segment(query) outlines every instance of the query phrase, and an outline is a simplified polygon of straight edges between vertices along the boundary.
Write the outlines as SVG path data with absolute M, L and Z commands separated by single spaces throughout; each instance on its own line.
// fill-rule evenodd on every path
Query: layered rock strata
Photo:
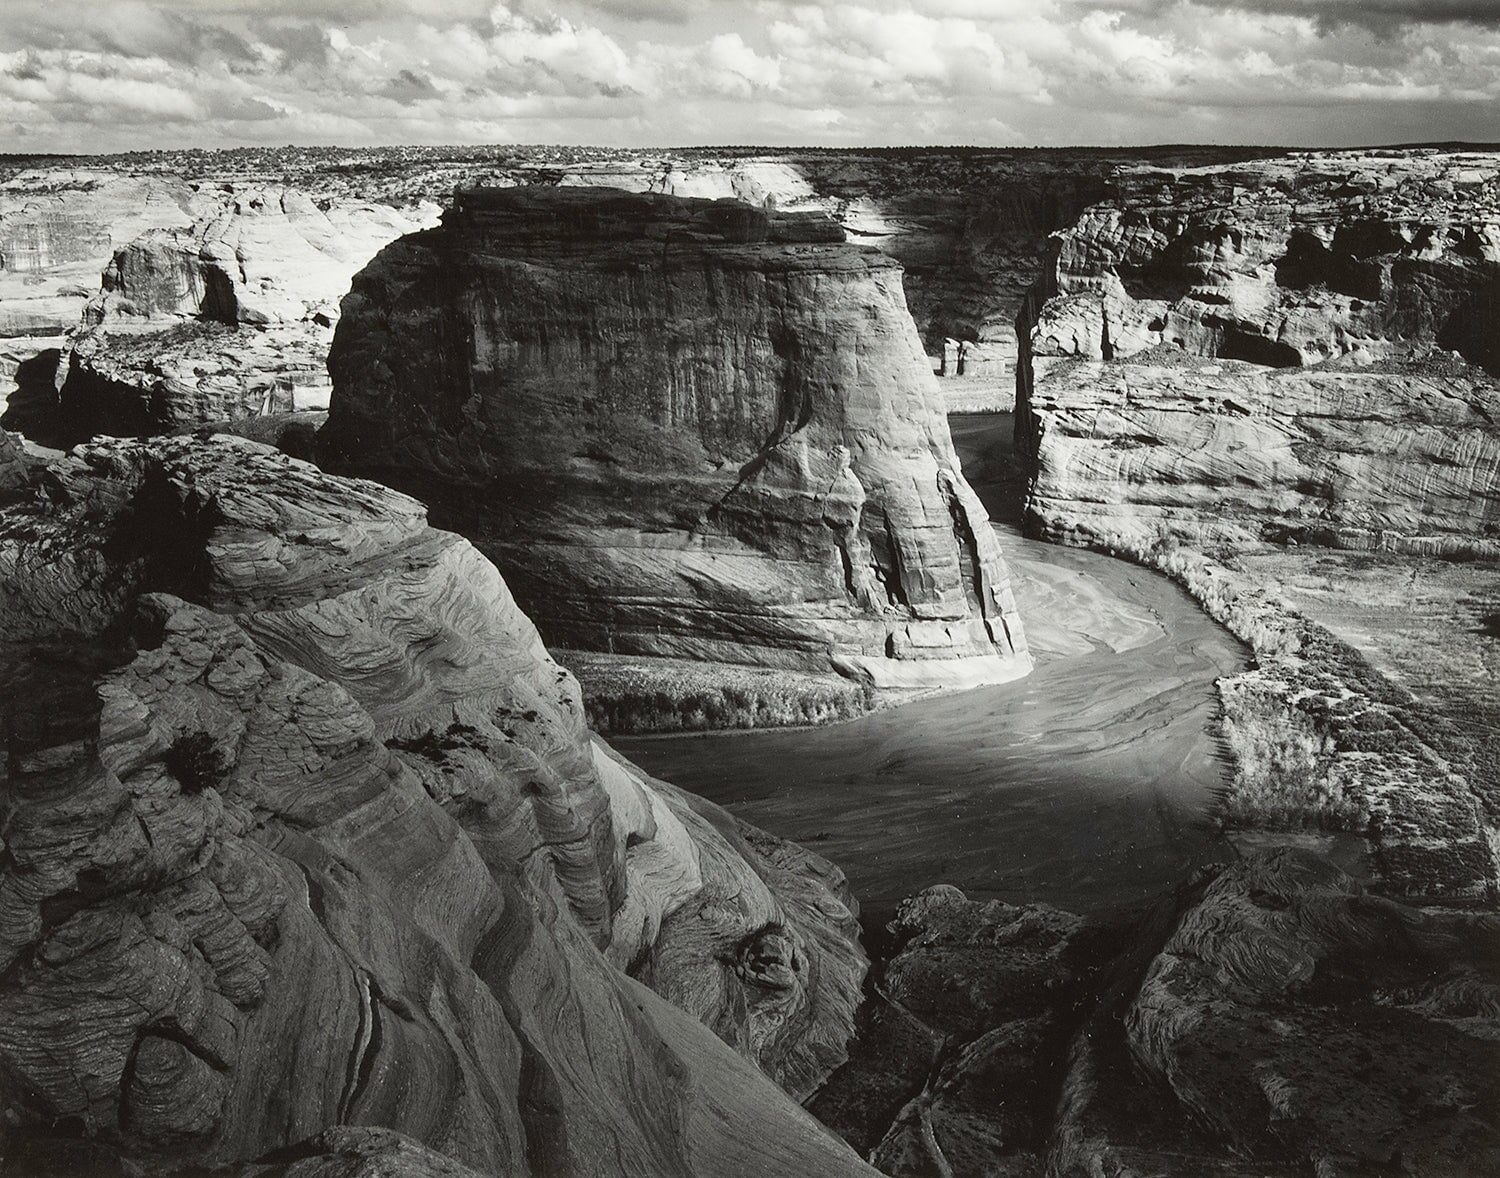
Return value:
M 802 1096 L 841 1059 L 864 969 L 849 900 L 836 869 L 634 769 L 587 732 L 576 683 L 551 660 L 494 568 L 462 538 L 429 528 L 419 503 L 374 484 L 337 479 L 253 442 L 224 438 L 97 443 L 16 480 L 0 522 L 0 669 L 4 678 L 4 854 L 0 864 L 0 1151 L 40 1170 L 107 1158 L 147 1171 L 274 1159 L 296 1174 L 426 1172 L 529 1173 L 868 1172 L 771 1082 Z M 336 1126 L 381 1126 L 412 1139 L 331 1135 Z
M 1493 377 L 1497 292 L 1500 281 L 1500 167 L 1492 155 L 1394 153 L 1374 156 L 1320 156 L 1138 177 L 1129 201 L 1096 206 L 1055 240 L 1052 258 L 1021 322 L 1028 348 L 1019 372 L 1018 433 L 1035 457 L 1032 521 L 1043 533 L 1095 543 L 1169 533 L 1203 544 L 1296 540 L 1358 548 L 1474 556 L 1500 555 L 1500 389 Z
M 335 200 L 293 187 L 244 183 L 219 185 L 112 176 L 54 196 L 58 211 L 12 212 L 12 239 L 36 239 L 36 248 L 0 257 L 0 270 L 19 268 L 28 282 L 87 269 L 87 281 L 69 287 L 78 298 L 62 321 L 55 378 L 19 370 L 7 424 L 44 444 L 65 447 L 99 434 L 150 436 L 185 426 L 288 411 L 326 408 L 329 390 L 325 361 L 340 300 L 352 275 L 386 242 L 435 220 L 435 204 L 394 207 L 350 199 Z M 124 210 L 117 204 L 131 193 L 144 207 Z M 18 355 L 18 366 L 42 359 Z M 0 309 L 7 288 L 0 280 Z
M 880 686 L 965 685 L 1014 678 L 1031 666 L 1002 558 L 984 513 L 960 472 L 927 361 L 904 304 L 898 267 L 875 250 L 847 245 L 838 226 L 816 217 L 775 215 L 743 204 L 569 189 L 479 189 L 462 194 L 440 228 L 394 243 L 355 279 L 329 358 L 335 389 L 324 440 L 326 461 L 419 494 L 442 523 L 464 533 L 497 562 L 550 643 L 592 650 L 840 671 Z
M 77 325 L 86 304 L 99 291 L 100 277 L 115 250 L 136 236 L 160 229 L 186 229 L 192 222 L 192 189 L 186 180 L 173 176 L 123 176 L 107 169 L 68 168 L 27 171 L 0 182 L 0 337 L 12 341 L 21 360 L 35 351 L 32 341 L 55 341 Z
M 1500 1136 L 1483 1112 L 1497 1101 L 1500 926 L 1493 915 L 1422 911 L 1375 898 L 1327 861 L 1297 851 L 1282 850 L 1251 857 L 1190 890 L 1185 907 L 1142 970 L 1121 959 L 1071 1047 L 1048 1162 L 1048 1174 L 1149 1173 L 1170 1176 L 1321 1173 L 1352 1176 L 1394 1168 L 1413 1173 L 1482 1175 L 1500 1162 Z

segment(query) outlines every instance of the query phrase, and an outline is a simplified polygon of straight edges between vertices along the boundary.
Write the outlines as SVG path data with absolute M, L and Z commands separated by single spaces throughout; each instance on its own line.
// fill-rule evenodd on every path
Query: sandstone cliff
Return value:
M 457 186 L 531 184 L 614 188 L 694 198 L 732 198 L 785 211 L 820 211 L 903 264 L 908 303 L 946 400 L 955 409 L 1008 409 L 1014 400 L 1015 321 L 1051 231 L 1071 224 L 1086 206 L 1121 191 L 1122 179 L 1144 162 L 1179 165 L 1254 157 L 1245 149 L 1056 152 L 942 149 L 851 153 L 684 150 L 667 153 L 578 148 L 325 150 L 280 148 L 65 160 L 0 172 L 0 365 L 0 378 L 73 331 L 88 301 L 115 329 L 106 349 L 92 347 L 77 367 L 84 398 L 68 410 L 81 438 L 94 393 L 148 409 L 147 433 L 151 406 L 172 408 L 179 426 L 201 411 L 227 416 L 258 412 L 260 389 L 238 391 L 224 356 L 266 373 L 288 371 L 303 388 L 300 351 L 327 348 L 326 328 L 306 318 L 310 308 L 332 309 L 352 272 L 392 237 L 429 220 Z M 258 325 L 215 353 L 166 341 L 152 364 L 139 360 L 120 332 L 153 329 L 179 315 Z M 351 260 L 340 281 L 323 280 Z M 41 392 L 32 373 L 21 383 Z
M 107 169 L 67 167 L 28 170 L 0 181 L 0 339 L 17 340 L 24 359 L 27 340 L 55 340 L 78 324 L 86 302 L 99 290 L 100 275 L 115 249 L 137 236 L 159 229 L 186 229 L 192 222 L 192 189 L 186 180 L 173 176 L 120 175 Z
M 4 680 L 4 851 L 0 866 L 0 1154 L 64 1172 L 112 1157 L 149 1170 L 277 1158 L 292 1173 L 460 1172 L 430 1150 L 485 1173 L 867 1172 L 768 1079 L 801 1096 L 841 1059 L 864 968 L 840 875 L 829 865 L 638 772 L 587 732 L 576 683 L 551 660 L 494 568 L 460 537 L 428 528 L 419 503 L 374 484 L 341 480 L 251 442 L 222 438 L 86 446 L 35 474 L 0 517 L 0 667 Z M 331 1135 L 343 1126 L 382 1126 L 412 1139 Z
M 1044 533 L 1092 542 L 1169 533 L 1201 543 L 1309 540 L 1356 548 L 1493 556 L 1500 552 L 1500 388 L 1492 377 L 1500 258 L 1500 168 L 1492 155 L 1393 153 L 1300 156 L 1245 166 L 1137 174 L 1127 199 L 1097 206 L 1055 239 L 1052 258 L 1021 322 L 1028 347 L 1020 375 L 1019 435 L 1035 455 L 1032 521 Z
M 354 280 L 329 359 L 335 390 L 324 438 L 327 461 L 420 494 L 443 524 L 467 535 L 500 565 L 549 643 L 623 653 L 712 659 L 816 670 L 832 667 L 880 685 L 969 685 L 1019 676 L 1031 666 L 1001 556 L 983 510 L 962 477 L 931 376 L 903 300 L 899 268 L 876 251 L 846 245 L 839 227 L 820 218 L 774 215 L 742 204 L 559 189 L 480 189 L 463 194 L 439 229 L 394 243 Z
M 186 179 L 110 176 L 64 186 L 58 193 L 6 213 L 0 188 L 0 254 L 0 322 L 9 297 L 34 301 L 30 285 L 15 291 L 3 281 L 13 271 L 19 284 L 69 282 L 70 302 L 51 329 L 59 338 L 12 341 L 18 369 L 6 423 L 40 442 L 63 447 L 101 434 L 147 436 L 205 422 L 233 420 L 273 412 L 327 407 L 326 356 L 339 303 L 352 275 L 384 244 L 435 219 L 436 205 L 391 206 L 325 195 L 315 181 L 304 189 L 248 182 L 190 183 Z

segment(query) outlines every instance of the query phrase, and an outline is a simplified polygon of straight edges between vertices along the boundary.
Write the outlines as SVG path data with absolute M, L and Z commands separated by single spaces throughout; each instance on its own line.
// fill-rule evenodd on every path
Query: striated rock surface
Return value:
M 92 322 L 188 314 L 230 324 L 295 323 L 318 316 L 337 317 L 337 303 L 353 274 L 388 241 L 431 222 L 436 209 L 430 205 L 404 210 L 372 203 L 334 200 L 286 186 L 238 185 L 226 193 L 199 197 L 200 212 L 190 228 L 148 231 L 117 250 L 103 274 L 101 294 L 90 305 L 87 316 Z
M 429 203 L 397 207 L 326 194 L 315 180 L 306 189 L 242 180 L 218 183 L 176 178 L 105 176 L 73 181 L 58 194 L 6 213 L 6 188 L 0 188 L 0 224 L 10 223 L 10 253 L 0 252 L 0 321 L 4 317 L 6 271 L 16 270 L 27 300 L 35 283 L 69 280 L 73 299 L 54 328 L 60 345 L 56 376 L 50 380 L 22 371 L 6 421 L 47 445 L 65 447 L 99 434 L 150 436 L 184 426 L 287 411 L 326 408 L 329 390 L 326 357 L 339 302 L 352 276 L 384 243 L 434 221 L 437 207 Z M 13 178 L 17 196 L 42 186 L 39 178 Z M 19 365 L 31 360 L 23 341 L 16 341 Z M 15 244 L 35 240 L 29 251 Z
M 1500 1136 L 1487 1112 L 1500 1097 L 1500 930 L 1494 915 L 1424 912 L 1371 896 L 1324 859 L 1283 849 L 1249 858 L 1201 886 L 1144 972 L 1104 997 L 1074 1042 L 1047 1173 L 1066 1176 L 1111 1173 L 1183 1175 L 1428 1173 L 1459 1176 L 1491 1173 L 1500 1161 Z
M 549 642 L 582 649 L 840 671 L 882 686 L 968 685 L 1023 675 L 1030 665 L 1003 561 L 982 508 L 962 477 L 925 357 L 904 304 L 898 267 L 876 251 L 847 245 L 838 226 L 819 218 L 775 215 L 742 204 L 562 189 L 476 190 L 463 194 L 441 228 L 396 242 L 354 280 L 329 361 L 336 388 L 323 438 L 328 461 L 421 495 L 444 525 L 465 533 L 498 562 Z
M 1308 368 L 1271 368 L 1240 361 L 1184 363 L 1177 353 L 1159 350 L 1126 362 L 1070 361 L 1041 366 L 1027 402 L 1036 465 L 1027 515 L 1034 528 L 1052 538 L 1099 545 L 1167 535 L 1205 547 L 1293 542 L 1435 555 L 1500 557 L 1500 382 L 1482 370 L 1451 360 L 1322 364 Z
M 1138 174 L 1125 200 L 1094 207 L 1055 240 L 1052 259 L 1022 319 L 1028 349 L 1019 374 L 1018 432 L 1035 456 L 1032 522 L 1046 534 L 1094 543 L 1168 533 L 1203 544 L 1295 540 L 1359 548 L 1474 556 L 1500 554 L 1500 388 L 1492 377 L 1500 258 L 1500 165 L 1492 155 L 1421 152 L 1298 156 L 1251 165 Z
M 355 150 L 278 148 L 19 161 L 13 172 L 0 165 L 0 334 L 18 362 L 59 344 L 105 281 L 103 313 L 115 330 L 154 327 L 166 316 L 199 314 L 260 325 L 269 336 L 319 337 L 302 324 L 308 305 L 332 309 L 346 288 L 320 279 L 345 245 L 363 250 L 355 269 L 392 237 L 429 220 L 457 186 L 529 184 L 613 188 L 694 198 L 731 198 L 785 211 L 819 211 L 841 222 L 855 240 L 877 247 L 903 264 L 908 303 L 951 410 L 1008 410 L 1013 403 L 1017 314 L 1036 275 L 1048 232 L 1070 225 L 1084 208 L 1121 190 L 1122 179 L 1144 163 L 1177 166 L 1260 156 L 1254 149 L 1153 149 L 1130 152 L 918 149 L 851 153 L 680 150 L 668 153 L 578 148 L 363 149 Z M 943 366 L 944 341 L 951 338 L 967 363 Z M 384 232 L 381 221 L 404 219 L 414 223 Z M 141 387 L 153 387 L 161 373 L 145 371 Z
M 156 230 L 185 228 L 192 223 L 192 189 L 182 177 L 162 175 L 121 175 L 109 169 L 66 167 L 27 170 L 0 180 L 0 338 L 12 338 L 25 356 L 28 340 L 56 339 L 77 325 L 87 301 L 99 290 L 100 275 L 116 249 L 137 236 Z
M 5 682 L 4 856 L 0 863 L 0 1155 L 64 1174 L 81 1149 L 156 1173 L 192 1165 L 261 1162 L 287 1168 L 245 1173 L 536 1173 L 865 1172 L 860 1163 L 771 1083 L 802 1096 L 842 1059 L 864 968 L 849 901 L 836 868 L 636 771 L 588 733 L 576 683 L 550 659 L 494 568 L 460 537 L 428 528 L 419 503 L 374 484 L 341 480 L 251 442 L 223 437 L 94 444 L 52 463 L 0 517 L 0 668 Z M 333 1135 L 336 1126 L 382 1127 L 411 1139 Z

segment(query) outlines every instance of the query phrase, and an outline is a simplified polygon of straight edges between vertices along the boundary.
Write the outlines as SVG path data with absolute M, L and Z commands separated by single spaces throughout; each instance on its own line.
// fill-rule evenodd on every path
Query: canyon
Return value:
M 1031 361 L 1023 367 L 1018 424 L 1037 462 L 1031 509 L 1037 529 L 1089 543 L 1170 533 L 1198 546 L 1312 542 L 1336 548 L 1495 557 L 1500 447 L 1491 412 L 1496 397 L 1494 340 L 1500 273 L 1500 175 L 1491 156 L 1438 153 L 1417 157 L 1351 154 L 1331 160 L 1194 169 L 1142 178 L 1127 199 L 1098 205 L 1054 240 L 1047 266 L 1020 319 Z
M 1497 648 L 1495 303 L 1500 163 L 1488 150 L 1285 152 L 1168 148 L 1133 152 L 617 152 L 583 149 L 166 154 L 121 161 L 24 162 L 0 177 L 0 319 L 17 385 L 0 439 L 0 647 L 5 683 L 0 1000 L 0 1173 L 739 1173 L 1264 1175 L 1493 1172 L 1500 976 Z M 650 730 L 780 726 L 782 731 L 650 736 Z

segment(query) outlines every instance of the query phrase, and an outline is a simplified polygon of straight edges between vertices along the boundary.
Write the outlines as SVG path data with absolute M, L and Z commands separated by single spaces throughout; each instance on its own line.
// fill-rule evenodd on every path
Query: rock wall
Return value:
M 1031 666 L 1002 559 L 982 508 L 962 478 L 925 356 L 904 304 L 899 268 L 877 251 L 846 245 L 839 227 L 818 217 L 774 215 L 741 203 L 561 189 L 479 189 L 463 194 L 440 228 L 393 244 L 354 280 L 329 359 L 335 390 L 324 438 L 327 461 L 421 495 L 441 522 L 469 536 L 500 565 L 550 643 L 587 649 L 843 671 L 879 685 L 961 685 L 1015 678 Z
M 151 230 L 186 228 L 192 221 L 190 184 L 178 177 L 121 175 L 109 169 L 67 167 L 23 172 L 0 181 L 0 338 L 11 339 L 26 359 L 29 338 L 55 339 L 75 327 L 88 300 L 98 291 L 100 275 L 117 247 Z
M 309 307 L 332 310 L 350 273 L 394 236 L 429 220 L 457 186 L 529 184 L 613 188 L 694 198 L 732 198 L 783 211 L 819 211 L 841 222 L 856 241 L 875 246 L 903 264 L 908 304 L 929 354 L 938 358 L 948 337 L 986 360 L 940 386 L 954 410 L 1007 410 L 1012 405 L 1016 315 L 1035 276 L 1048 233 L 1072 223 L 1084 208 L 1118 192 L 1122 177 L 1148 161 L 1175 165 L 1255 156 L 1244 150 L 1061 151 L 951 150 L 750 153 L 685 150 L 663 153 L 589 149 L 373 149 L 357 151 L 282 148 L 67 160 L 0 175 L 0 334 L 0 375 L 72 331 L 104 276 L 104 315 L 116 330 L 159 327 L 165 316 L 194 315 L 260 325 L 255 364 L 276 363 L 272 341 L 284 336 L 328 341 L 306 325 Z M 205 391 L 182 401 L 226 399 L 224 378 L 210 371 Z M 196 357 L 171 346 L 166 364 L 191 372 Z M 136 383 L 162 396 L 160 374 L 144 370 Z M 346 261 L 354 263 L 339 282 L 322 279 Z
M 10 234 L 0 249 L 0 331 L 12 303 L 18 316 L 36 316 L 36 284 L 47 290 L 62 282 L 69 292 L 47 338 L 11 341 L 19 370 L 6 419 L 8 426 L 50 446 L 65 447 L 99 434 L 148 436 L 206 422 L 235 420 L 271 412 L 326 408 L 329 390 L 325 361 L 339 302 L 353 274 L 390 240 L 435 221 L 436 204 L 397 207 L 322 194 L 315 182 L 304 189 L 244 181 L 217 183 L 106 174 L 5 212 L 6 191 L 0 188 L 0 230 Z M 26 369 L 41 358 L 31 354 L 49 342 L 59 344 L 58 378 L 39 382 Z M 20 289 L 5 285 L 12 271 Z
M 1493 367 L 1500 259 L 1500 166 L 1493 155 L 1396 152 L 1296 157 L 1247 166 L 1137 175 L 1127 200 L 1095 207 L 1055 240 L 1052 260 L 1021 319 L 1028 343 L 1021 367 L 1017 431 L 1035 458 L 1032 523 L 1045 534 L 1091 542 L 1168 532 L 1201 544 L 1309 539 L 1348 547 L 1472 555 L 1500 554 L 1500 434 Z
M 0 516 L 0 684 L 5 702 L 4 853 L 0 865 L 0 1146 L 6 1159 L 61 1170 L 106 1156 L 149 1171 L 253 1160 L 311 1139 L 283 1160 L 393 1157 L 442 1173 L 430 1150 L 485 1173 L 869 1172 L 770 1081 L 802 1096 L 842 1059 L 864 971 L 851 906 L 836 868 L 634 770 L 587 731 L 576 683 L 551 660 L 494 568 L 461 538 L 429 528 L 419 503 L 374 484 L 339 480 L 254 443 L 223 438 L 99 443 L 52 463 Z M 335 1126 L 383 1126 L 425 1147 L 386 1137 L 327 1136 Z

